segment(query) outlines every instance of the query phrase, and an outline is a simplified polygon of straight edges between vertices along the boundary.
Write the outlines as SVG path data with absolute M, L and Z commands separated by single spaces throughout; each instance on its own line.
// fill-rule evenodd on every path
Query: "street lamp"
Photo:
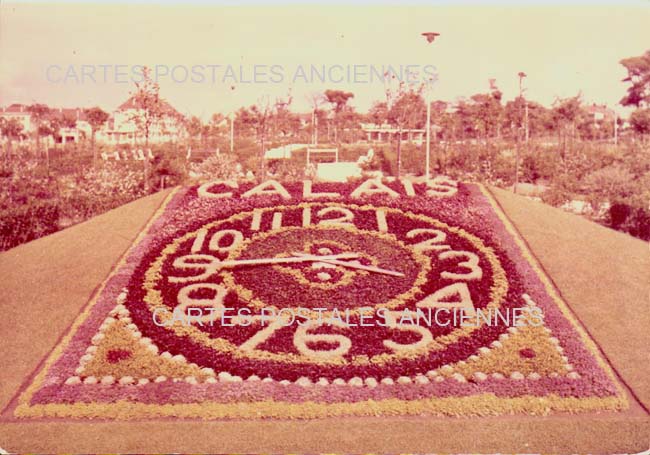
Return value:
M 431 113 L 430 86 L 432 81 L 428 80 L 425 95 L 425 99 L 427 107 L 426 132 L 426 142 L 425 177 L 427 181 L 430 179 L 430 145 Z M 440 34 L 436 32 L 425 32 L 420 35 L 425 37 L 428 43 L 432 43 Z

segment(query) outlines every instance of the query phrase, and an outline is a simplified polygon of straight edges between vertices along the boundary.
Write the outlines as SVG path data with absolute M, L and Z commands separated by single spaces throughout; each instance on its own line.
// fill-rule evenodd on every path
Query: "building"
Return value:
M 99 139 L 110 144 L 134 144 L 145 140 L 142 133 L 138 127 L 138 118 L 144 118 L 144 110 L 138 107 L 136 103 L 135 96 L 132 96 L 119 106 L 112 114 L 105 127 L 98 136 Z M 151 127 L 148 140 L 151 143 L 160 143 L 176 140 L 186 134 L 185 129 L 182 124 L 183 115 L 181 114 L 165 100 L 161 100 L 163 115 L 162 120 L 155 122 Z
M 51 110 L 52 114 L 57 116 L 62 119 L 74 121 L 74 126 L 69 126 L 61 125 L 57 137 L 55 138 L 55 142 L 64 144 L 74 142 L 78 142 L 85 138 L 90 138 L 92 134 L 92 128 L 85 115 L 84 109 L 80 108 L 60 108 Z
M 23 127 L 23 133 L 28 133 L 33 131 L 34 125 L 31 119 L 31 115 L 28 111 L 28 106 L 21 104 L 13 104 L 5 108 L 0 109 L 0 117 L 9 120 L 16 119 Z
M 613 122 L 616 118 L 616 112 L 605 105 L 598 105 L 594 102 L 592 105 L 586 106 L 585 110 L 589 115 L 593 117 L 594 122 L 599 121 L 611 121 Z
M 86 120 L 84 110 L 80 108 L 50 108 L 50 116 L 60 119 L 62 122 L 59 127 L 57 135 L 51 139 L 55 143 L 62 143 L 77 142 L 84 137 L 90 137 L 91 131 L 91 126 Z M 15 119 L 23 126 L 22 133 L 27 137 L 36 132 L 37 125 L 29 111 L 29 106 L 21 104 L 13 104 L 8 107 L 0 109 L 0 117 L 8 120 Z M 74 121 L 74 126 L 65 126 L 69 119 L 69 125 Z
M 136 106 L 134 97 L 130 97 L 113 112 L 104 126 L 97 130 L 96 137 L 98 141 L 110 144 L 135 144 L 139 142 L 144 142 L 144 138 L 138 127 L 136 119 L 144 115 L 144 111 Z M 55 143 L 64 144 L 78 142 L 92 136 L 92 127 L 87 118 L 83 108 L 50 108 L 50 117 L 60 120 L 57 136 L 49 139 Z M 164 114 L 162 120 L 153 124 L 149 134 L 149 143 L 159 143 L 176 140 L 186 134 L 182 121 L 183 116 L 167 102 L 161 100 Z M 21 104 L 13 104 L 0 110 L 0 118 L 17 119 L 23 126 L 23 135 L 29 136 L 36 131 L 36 123 L 28 110 L 29 106 Z
M 362 130 L 367 136 L 367 142 L 389 142 L 397 139 L 397 135 L 401 133 L 401 137 L 402 141 L 406 141 L 421 145 L 426 141 L 426 129 L 406 129 L 408 128 L 399 129 L 387 123 L 379 125 L 372 123 L 361 123 Z M 438 127 L 432 125 L 431 132 L 433 135 L 438 129 Z

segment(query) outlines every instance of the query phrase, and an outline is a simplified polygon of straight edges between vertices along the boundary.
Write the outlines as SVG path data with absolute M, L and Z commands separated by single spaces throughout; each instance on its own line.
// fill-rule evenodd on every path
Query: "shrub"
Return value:
M 609 226 L 614 229 L 622 231 L 644 240 L 650 240 L 650 210 L 640 207 L 634 207 L 624 203 L 616 203 L 611 205 L 609 212 Z
M 0 211 L 0 250 L 5 250 L 21 244 L 57 231 L 59 228 L 59 207 L 57 201 L 47 200 L 36 200 L 28 204 L 7 208 Z
M 212 180 L 229 180 L 237 178 L 238 174 L 238 170 L 237 165 L 232 155 L 222 153 L 222 154 L 212 156 L 199 163 L 191 163 L 188 171 L 190 182 L 202 183 Z

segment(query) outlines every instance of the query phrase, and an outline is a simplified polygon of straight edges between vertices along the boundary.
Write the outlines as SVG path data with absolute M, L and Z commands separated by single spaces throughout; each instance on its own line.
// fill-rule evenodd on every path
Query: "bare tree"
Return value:
M 164 128 L 162 124 L 165 114 L 165 104 L 159 94 L 160 89 L 158 83 L 152 80 L 150 69 L 145 66 L 142 73 L 143 80 L 135 83 L 136 87 L 136 91 L 132 96 L 135 111 L 129 116 L 129 120 L 134 122 L 140 134 L 145 140 L 145 148 L 148 149 L 150 136 L 154 127 Z M 148 151 L 145 151 L 144 170 L 144 179 L 145 191 L 149 191 L 149 158 Z
M 311 136 L 311 143 L 314 145 L 318 145 L 318 113 L 320 106 L 327 102 L 327 98 L 323 94 L 319 92 L 312 92 L 306 96 L 311 108 L 311 116 L 312 114 L 311 127 L 312 131 Z
M 139 131 L 145 140 L 145 147 L 148 147 L 150 136 L 154 127 L 161 127 L 166 112 L 165 105 L 159 94 L 160 89 L 158 83 L 153 81 L 151 77 L 151 73 L 149 67 L 144 67 L 142 74 L 144 79 L 140 82 L 136 82 L 136 91 L 133 93 L 132 98 L 136 111 L 131 114 L 129 119 L 135 123 Z

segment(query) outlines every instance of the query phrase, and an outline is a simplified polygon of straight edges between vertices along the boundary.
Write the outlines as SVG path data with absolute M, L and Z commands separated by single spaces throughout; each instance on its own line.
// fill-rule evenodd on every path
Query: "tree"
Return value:
M 631 83 L 627 90 L 627 94 L 621 99 L 620 103 L 624 106 L 633 106 L 638 107 L 650 105 L 650 49 L 640 56 L 627 58 L 619 61 L 626 69 L 629 75 L 622 81 Z
M 256 104 L 251 106 L 247 109 L 242 108 L 237 114 L 237 123 L 255 132 L 256 137 L 260 145 L 259 152 L 259 157 L 260 175 L 257 177 L 262 181 L 265 177 L 266 173 L 264 156 L 269 124 L 269 120 L 273 112 L 268 95 L 260 98 Z
M 629 122 L 635 132 L 644 136 L 650 134 L 650 107 L 645 109 L 637 109 L 630 115 Z
M 474 113 L 475 113 L 472 104 L 465 99 L 459 99 L 455 106 L 454 116 L 456 117 L 457 130 L 461 133 L 461 139 L 464 140 L 468 137 L 476 137 L 478 130 Z
M 105 124 L 110 115 L 98 107 L 93 107 L 83 110 L 87 120 L 91 127 L 91 147 L 93 158 L 93 165 L 97 167 L 97 155 L 95 147 L 95 140 L 96 132 Z
M 489 141 L 489 137 L 494 135 L 498 137 L 500 134 L 501 119 L 503 114 L 503 109 L 501 105 L 502 92 L 495 88 L 490 93 L 480 94 L 476 94 L 471 97 L 473 103 L 470 110 L 478 129 L 482 129 L 486 145 Z
M 298 115 L 291 112 L 289 108 L 293 99 L 290 94 L 285 98 L 277 98 L 275 103 L 274 103 L 272 115 L 272 132 L 274 137 L 280 137 L 284 138 L 298 135 L 299 133 L 301 123 Z
M 369 111 L 367 117 L 368 121 L 369 121 L 376 125 L 381 125 L 385 123 L 388 119 L 388 107 L 386 102 L 375 101 Z
M 192 116 L 186 123 L 186 128 L 189 135 L 189 142 L 191 147 L 194 138 L 200 138 L 200 143 L 203 143 L 202 137 L 203 129 L 203 125 L 200 119 L 196 116 Z
M 552 110 L 552 117 L 562 142 L 562 158 L 566 156 L 567 139 L 567 135 L 574 139 L 577 123 L 584 114 L 582 107 L 581 95 L 579 94 L 573 97 L 562 99 L 558 99 L 554 102 Z
M 6 158 L 10 156 L 12 152 L 12 144 L 13 140 L 21 138 L 23 128 L 23 124 L 16 119 L 12 119 L 0 118 L 0 131 L 3 137 L 7 138 L 8 144 L 8 148 Z
M 153 129 L 156 125 L 162 127 L 162 123 L 166 112 L 165 105 L 159 94 L 159 83 L 152 81 L 149 67 L 144 67 L 142 73 L 142 81 L 135 82 L 136 90 L 132 97 L 134 105 L 136 109 L 128 118 L 135 123 L 138 130 L 145 140 L 145 148 L 148 149 L 150 136 Z M 145 191 L 148 192 L 149 188 L 149 161 L 148 152 L 145 152 L 144 169 L 144 179 Z
M 505 104 L 503 113 L 504 127 L 512 138 L 516 138 L 517 132 L 524 127 L 523 117 L 520 113 L 524 111 L 524 102 L 527 103 L 529 114 L 529 133 L 531 137 L 536 136 L 540 136 L 555 129 L 555 125 L 550 110 L 535 101 L 525 100 L 521 97 L 517 97 L 513 100 L 509 101 Z
M 159 94 L 160 89 L 159 84 L 153 81 L 148 67 L 144 67 L 142 73 L 142 81 L 135 82 L 136 90 L 132 97 L 136 111 L 130 115 L 129 120 L 134 121 L 139 131 L 145 140 L 145 147 L 148 148 L 150 135 L 154 127 L 161 124 L 166 113 L 165 104 Z
M 354 94 L 350 92 L 346 92 L 341 90 L 331 90 L 327 89 L 324 93 L 327 102 L 331 104 L 333 113 L 334 121 L 334 138 L 335 142 L 339 142 L 338 134 L 340 117 L 346 106 L 349 99 L 353 98 Z
M 27 111 L 31 114 L 31 118 L 35 125 L 35 132 L 37 151 L 40 152 L 41 138 L 51 134 L 48 125 L 46 124 L 51 114 L 51 111 L 49 107 L 43 104 L 36 104 L 28 106 Z
M 388 118 L 389 122 L 397 127 L 397 173 L 396 177 L 399 179 L 401 175 L 401 153 L 402 129 L 421 128 L 425 122 L 426 104 L 421 95 L 421 88 L 417 89 L 409 88 L 398 95 L 397 99 L 388 112 Z

